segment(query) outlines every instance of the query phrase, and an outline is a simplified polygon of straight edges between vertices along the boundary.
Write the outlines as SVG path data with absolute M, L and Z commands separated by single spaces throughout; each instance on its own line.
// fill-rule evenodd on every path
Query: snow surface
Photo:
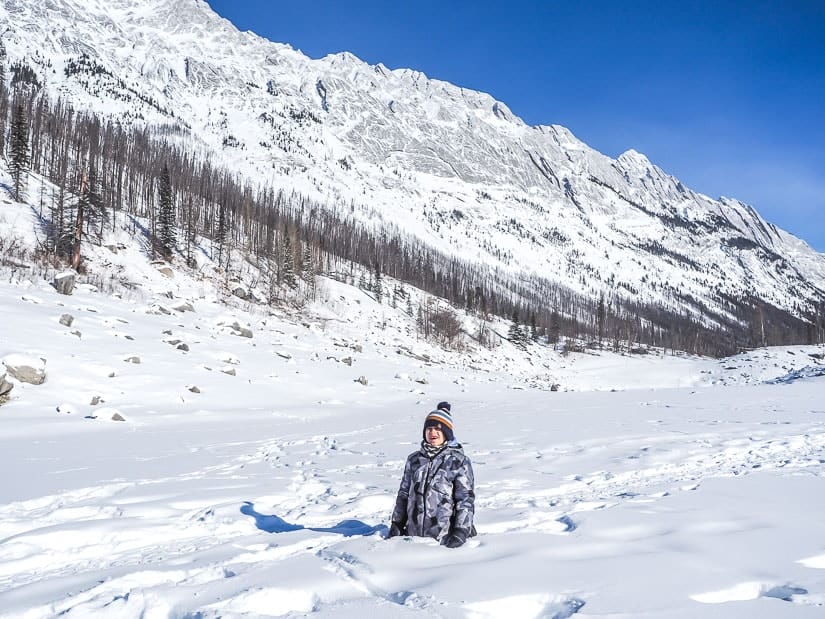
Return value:
M 651 354 L 633 357 L 594 351 L 566 356 L 540 345 L 523 354 L 505 342 L 496 349 L 447 353 L 416 339 L 410 317 L 350 286 L 324 278 L 320 302 L 298 314 L 240 301 L 209 277 L 205 253 L 195 273 L 174 265 L 171 279 L 145 260 L 135 239 L 124 232 L 87 251 L 90 271 L 71 296 L 60 296 L 34 267 L 9 255 L 0 271 L 0 355 L 46 360 L 47 379 L 41 386 L 16 382 L 0 416 L 0 617 L 188 618 L 293 616 L 342 617 L 729 618 L 822 617 L 825 606 L 825 383 L 822 345 L 759 350 L 722 360 Z M 476 470 L 478 536 L 454 551 L 422 538 L 384 538 L 405 457 L 417 447 L 425 414 L 442 398 L 452 401 L 456 430 Z M 2 204 L 0 238 L 22 247 L 34 245 L 33 212 L 23 205 Z M 60 323 L 64 313 L 74 316 L 70 327 Z

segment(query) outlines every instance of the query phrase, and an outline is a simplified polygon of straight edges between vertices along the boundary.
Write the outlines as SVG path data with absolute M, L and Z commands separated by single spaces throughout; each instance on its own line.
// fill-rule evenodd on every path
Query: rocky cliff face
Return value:
M 535 273 L 589 295 L 618 295 L 680 311 L 728 314 L 730 300 L 752 296 L 799 315 L 825 300 L 825 256 L 765 220 L 751 207 L 731 198 L 712 199 L 689 189 L 633 150 L 613 159 L 595 151 L 560 126 L 529 126 L 489 95 L 428 78 L 418 71 L 367 65 L 347 52 L 313 60 L 288 46 L 240 32 L 200 0 L 42 0 L 6 0 L 0 7 L 7 73 L 15 75 L 15 66 L 31 66 L 48 95 L 70 101 L 73 106 L 150 128 L 160 136 L 262 183 L 296 190 L 377 226 L 394 226 L 468 260 L 491 264 L 514 274 Z

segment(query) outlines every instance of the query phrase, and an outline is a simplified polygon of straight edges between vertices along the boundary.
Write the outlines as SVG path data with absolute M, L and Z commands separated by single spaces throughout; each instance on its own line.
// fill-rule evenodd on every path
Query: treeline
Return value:
M 82 244 L 99 242 L 107 226 L 115 226 L 116 214 L 129 218 L 136 233 L 142 220 L 149 224 L 142 232 L 147 252 L 155 258 L 177 258 L 191 264 L 198 237 L 210 239 L 214 260 L 228 267 L 233 251 L 254 259 L 268 279 L 271 303 L 280 300 L 282 291 L 295 286 L 298 274 L 310 280 L 318 273 L 335 274 L 351 272 L 354 264 L 365 266 L 378 299 L 395 297 L 380 284 L 386 275 L 442 298 L 480 318 L 479 332 L 471 334 L 484 344 L 492 341 L 486 319 L 494 315 L 512 320 L 515 330 L 506 335 L 524 347 L 533 342 L 555 343 L 565 339 L 603 347 L 641 352 L 651 346 L 717 356 L 728 355 L 744 347 L 823 341 L 822 311 L 806 322 L 761 301 L 743 299 L 729 305 L 735 319 L 713 314 L 692 299 L 683 299 L 685 311 L 680 314 L 622 297 L 591 299 L 546 279 L 473 263 L 442 253 L 392 225 L 373 227 L 352 219 L 345 204 L 321 204 L 297 193 L 251 183 L 210 162 L 210 153 L 197 151 L 188 129 L 178 124 L 137 128 L 74 110 L 63 101 L 50 101 L 34 83 L 20 83 L 9 89 L 4 72 L 0 74 L 0 127 L 3 153 L 22 193 L 27 169 L 41 175 L 53 183 L 53 189 L 28 198 L 42 213 L 47 233 L 42 255 L 82 269 Z M 439 339 L 449 341 L 458 326 L 442 308 L 420 312 L 418 320 Z M 715 328 L 705 327 L 708 318 L 719 325 Z M 24 141 L 26 158 L 19 153 Z

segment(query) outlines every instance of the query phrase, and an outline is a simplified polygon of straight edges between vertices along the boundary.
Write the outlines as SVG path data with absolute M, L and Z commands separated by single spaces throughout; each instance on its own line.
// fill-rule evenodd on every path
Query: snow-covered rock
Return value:
M 74 288 L 77 274 L 75 271 L 64 271 L 59 273 L 55 276 L 53 284 L 55 288 L 60 294 L 67 295 L 71 295 Z
M 42 358 L 29 355 L 19 354 L 10 354 L 3 357 L 2 361 L 10 375 L 21 382 L 36 385 L 40 385 L 44 383 L 46 379 L 46 360 Z
M 6 380 L 7 373 L 3 371 L 0 375 L 0 398 L 7 397 L 11 391 L 13 389 L 14 385 Z

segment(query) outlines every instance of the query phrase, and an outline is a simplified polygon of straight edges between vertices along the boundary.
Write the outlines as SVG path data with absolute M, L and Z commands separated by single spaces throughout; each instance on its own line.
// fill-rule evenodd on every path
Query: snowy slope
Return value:
M 125 122 L 182 129 L 175 140 L 246 175 L 314 197 L 333 208 L 350 208 L 371 225 L 400 228 L 462 258 L 547 277 L 591 296 L 604 292 L 695 314 L 702 311 L 728 315 L 727 299 L 754 296 L 793 313 L 809 311 L 825 297 L 825 258 L 799 240 L 762 219 L 752 207 L 727 197 L 715 200 L 692 191 L 632 149 L 614 160 L 593 150 L 560 125 L 529 127 L 491 96 L 428 78 L 420 72 L 367 65 L 347 52 L 315 60 L 289 47 L 238 31 L 200 0 L 102 0 L 94 2 L 6 0 L 0 11 L 8 67 L 21 60 L 36 70 L 46 90 L 82 109 L 93 110 Z

